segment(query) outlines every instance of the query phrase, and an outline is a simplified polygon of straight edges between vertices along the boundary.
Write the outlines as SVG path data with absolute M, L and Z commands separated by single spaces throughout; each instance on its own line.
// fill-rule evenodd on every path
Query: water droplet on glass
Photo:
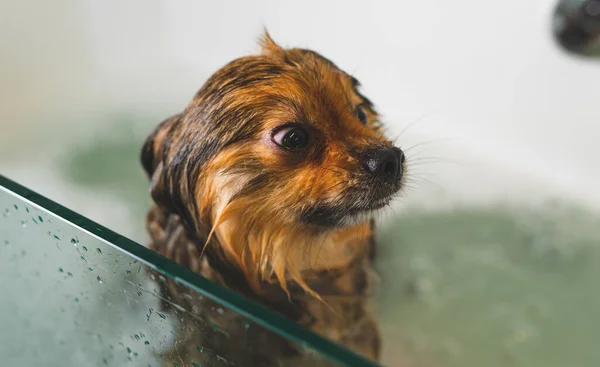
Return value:
M 43 223 L 43 218 L 40 216 L 38 216 L 38 220 L 42 223 Z
M 199 367 L 201 366 L 197 363 L 193 361 L 192 362 L 193 367 Z
M 136 340 L 140 340 L 140 336 L 137 334 L 135 334 L 134 337 Z
M 65 272 L 64 271 L 62 267 L 61 267 L 57 270 L 61 273 Z
M 102 254 L 102 252 L 100 248 L 97 248 L 97 252 L 100 254 Z
M 27 226 L 26 221 L 21 221 L 21 223 L 22 227 L 26 227 Z
M 173 366 L 176 367 L 180 367 L 179 364 L 178 364 L 175 362 L 173 362 Z
M 132 353 L 132 349 L 131 351 L 130 347 L 128 347 L 126 348 L 128 353 L 131 354 Z
M 97 276 L 97 280 L 99 283 L 103 283 L 103 281 L 101 277 L 99 276 Z
M 203 346 L 199 346 L 197 347 L 198 351 L 202 353 L 204 350 Z
M 219 355 L 216 355 L 217 360 L 219 360 L 226 364 L 227 365 L 229 364 L 228 360 L 223 357 Z
M 148 345 L 151 343 L 149 341 L 144 341 L 146 342 L 143 344 Z
M 29 208 L 25 207 L 27 208 L 25 208 L 27 213 L 29 213 L 29 211 L 30 213 Z
M 159 312 L 156 312 L 159 316 L 160 317 L 163 319 L 166 319 L 166 315 L 163 314 Z
M 15 210 L 19 211 L 18 210 L 18 207 L 15 203 L 13 206 L 14 206 Z
M 79 303 L 77 302 L 79 302 L 79 298 L 76 297 L 75 300 L 75 302 Z
M 142 297 L 143 293 L 142 295 L 142 292 L 139 292 L 137 293 L 139 297 Z
M 130 270 L 126 270 L 126 274 L 129 275 L 131 274 L 131 271 Z
M 83 250 L 87 252 L 88 250 L 86 246 L 82 246 Z
M 75 238 L 71 238 L 71 242 L 74 246 L 78 246 L 77 245 L 79 241 Z

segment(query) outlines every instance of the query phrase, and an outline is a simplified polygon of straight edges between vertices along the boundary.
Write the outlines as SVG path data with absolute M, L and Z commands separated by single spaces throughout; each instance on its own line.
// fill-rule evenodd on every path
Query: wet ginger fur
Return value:
M 151 238 L 149 247 L 200 274 L 269 307 L 314 331 L 374 360 L 378 359 L 380 347 L 378 327 L 370 309 L 372 258 L 374 251 L 372 214 L 385 206 L 401 191 L 405 174 L 404 154 L 384 136 L 378 114 L 370 100 L 359 92 L 359 82 L 322 56 L 310 50 L 279 47 L 265 30 L 259 54 L 235 59 L 213 74 L 182 112 L 162 122 L 149 136 L 142 150 L 142 163 L 151 180 L 151 195 L 156 205 L 149 212 L 147 226 Z M 165 296 L 222 324 L 230 321 L 222 315 L 208 315 L 204 301 L 179 298 L 181 287 L 170 281 L 161 285 Z M 190 345 L 199 340 L 212 341 L 214 349 L 226 349 L 231 341 L 219 343 L 216 337 L 192 331 L 184 325 L 178 355 L 200 358 Z M 302 359 L 301 352 L 278 347 L 264 353 L 259 365 L 275 365 L 286 358 Z

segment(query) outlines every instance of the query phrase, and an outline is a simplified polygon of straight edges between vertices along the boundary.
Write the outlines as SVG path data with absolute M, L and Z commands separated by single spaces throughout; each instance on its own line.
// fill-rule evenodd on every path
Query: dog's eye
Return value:
M 366 125 L 368 118 L 366 113 L 363 107 L 359 105 L 356 109 L 355 112 L 356 116 L 362 124 Z
M 276 131 L 272 137 L 274 142 L 279 146 L 288 149 L 292 150 L 296 150 L 304 148 L 308 145 L 309 140 L 309 136 L 307 132 L 301 128 L 296 126 L 291 126 L 282 128 Z

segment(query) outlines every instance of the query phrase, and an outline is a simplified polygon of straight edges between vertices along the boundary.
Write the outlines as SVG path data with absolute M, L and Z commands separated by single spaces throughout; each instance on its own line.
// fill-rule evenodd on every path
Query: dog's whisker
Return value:
M 399 138 L 411 128 L 415 126 L 419 123 L 423 122 L 426 118 L 432 114 L 433 114 L 433 110 L 423 114 L 418 117 L 411 122 L 406 126 L 391 140 L 396 144 L 398 138 Z
M 414 178 L 431 185 L 435 186 L 441 190 L 445 193 L 448 193 L 446 189 L 438 183 L 435 182 L 427 178 L 420 176 L 414 176 Z M 418 184 L 419 184 L 419 182 L 413 181 L 413 183 Z
M 405 154 L 410 152 L 416 148 L 436 143 L 458 140 L 460 138 L 452 137 L 448 137 L 444 138 L 438 138 L 425 141 L 415 144 L 409 147 L 404 149 Z

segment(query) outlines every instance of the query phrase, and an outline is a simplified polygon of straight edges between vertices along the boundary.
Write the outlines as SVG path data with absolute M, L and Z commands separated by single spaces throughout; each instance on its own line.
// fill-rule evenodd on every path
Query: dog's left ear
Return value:
M 269 33 L 266 28 L 265 28 L 262 36 L 259 41 L 261 48 L 263 54 L 276 56 L 284 54 L 284 49 L 275 42 L 271 37 Z

